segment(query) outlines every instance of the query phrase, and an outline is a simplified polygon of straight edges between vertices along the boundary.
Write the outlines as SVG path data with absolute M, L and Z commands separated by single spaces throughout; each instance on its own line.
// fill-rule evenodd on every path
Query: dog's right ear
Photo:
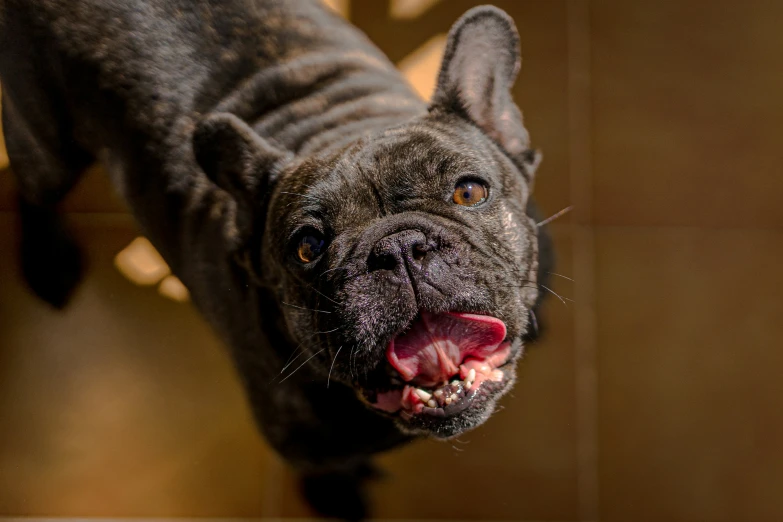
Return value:
M 471 121 L 502 147 L 521 166 L 528 177 L 532 177 L 541 159 L 541 154 L 530 148 L 529 135 L 523 124 L 522 114 L 512 98 L 511 91 L 521 64 L 520 37 L 513 19 L 503 11 L 493 6 L 479 6 L 469 10 L 454 24 L 449 33 L 435 92 L 432 99 L 432 108 L 439 108 L 462 115 Z
M 205 117 L 198 125 L 192 137 L 195 159 L 209 179 L 232 196 L 237 206 L 236 224 L 241 242 L 250 238 L 254 222 L 258 216 L 259 211 L 264 212 L 264 200 L 269 193 L 272 184 L 289 158 L 290 154 L 275 148 L 251 129 L 246 123 L 231 113 L 218 113 Z

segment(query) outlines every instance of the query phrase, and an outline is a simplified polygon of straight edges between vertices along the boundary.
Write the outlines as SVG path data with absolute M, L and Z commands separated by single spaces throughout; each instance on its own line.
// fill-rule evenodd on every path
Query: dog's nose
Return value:
M 430 247 L 427 241 L 427 237 L 419 230 L 405 230 L 385 237 L 376 243 L 368 260 L 368 267 L 369 271 L 384 270 L 394 271 L 398 267 L 407 267 L 409 271 L 421 269 L 422 264 Z

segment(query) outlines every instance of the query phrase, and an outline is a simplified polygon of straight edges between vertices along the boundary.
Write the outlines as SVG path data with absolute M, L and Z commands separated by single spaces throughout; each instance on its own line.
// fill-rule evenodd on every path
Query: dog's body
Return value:
M 476 425 L 489 415 L 495 398 L 513 383 L 512 375 L 486 397 L 475 393 L 477 407 L 441 427 L 428 418 L 409 422 L 367 406 L 389 387 L 370 388 L 367 383 L 382 358 L 370 344 L 386 344 L 421 314 L 490 312 L 505 321 L 512 371 L 536 299 L 537 253 L 535 225 L 524 214 L 529 182 L 538 161 L 507 93 L 518 63 L 502 51 L 493 82 L 477 86 L 480 95 L 499 101 L 479 114 L 473 102 L 460 107 L 449 96 L 469 95 L 470 85 L 453 85 L 460 71 L 446 67 L 471 67 L 458 30 L 453 31 L 434 104 L 429 110 L 387 60 L 362 34 L 315 2 L 281 0 L 0 0 L 0 76 L 3 86 L 3 120 L 9 154 L 18 179 L 22 215 L 24 272 L 34 291 L 55 305 L 63 306 L 80 273 L 78 252 L 58 223 L 54 208 L 92 161 L 101 159 L 148 237 L 191 292 L 194 302 L 228 344 L 262 431 L 275 449 L 306 475 L 362 470 L 369 455 L 400 443 L 423 431 L 447 436 Z M 422 202 L 435 181 L 411 179 L 415 172 L 433 171 L 448 178 L 454 163 L 492 187 L 486 201 L 504 212 L 468 209 L 474 214 L 449 214 Z M 282 253 L 294 235 L 307 255 L 330 239 L 329 269 L 298 266 Z M 484 9 L 462 25 L 465 33 L 481 22 L 497 33 L 485 46 L 516 36 L 500 12 Z M 477 219 L 481 258 L 466 247 L 458 226 L 472 228 L 468 219 Z M 427 265 L 423 275 L 411 272 L 409 245 L 419 249 Z M 478 289 L 462 292 L 451 284 L 453 270 Z M 509 277 L 515 291 L 481 290 Z M 316 505 L 323 500 L 312 486 L 305 490 Z M 406 175 L 402 192 L 394 171 Z M 494 165 L 486 176 L 476 165 Z M 363 265 L 368 255 L 381 265 Z M 345 506 L 339 514 L 358 518 Z

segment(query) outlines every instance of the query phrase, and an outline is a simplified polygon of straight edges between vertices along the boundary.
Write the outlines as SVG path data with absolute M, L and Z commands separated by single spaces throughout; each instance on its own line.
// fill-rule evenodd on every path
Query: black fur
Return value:
M 304 494 L 320 512 L 359 521 L 367 512 L 361 488 L 368 456 L 421 435 L 448 438 L 480 424 L 491 415 L 497 398 L 513 385 L 515 363 L 532 331 L 530 317 L 539 300 L 540 249 L 550 245 L 528 213 L 530 183 L 539 161 L 509 92 L 521 64 L 514 22 L 498 8 L 473 8 L 452 28 L 432 105 L 426 107 L 389 62 L 360 32 L 311 0 L 0 0 L 0 74 L 9 154 L 21 188 L 24 272 L 33 289 L 49 302 L 62 307 L 79 277 L 78 253 L 52 211 L 93 157 L 101 160 L 145 232 L 190 291 L 195 304 L 225 340 L 244 383 L 258 423 L 271 445 L 302 473 Z M 483 386 L 472 407 L 447 420 L 405 419 L 381 413 L 365 404 L 374 393 L 384 367 L 384 348 L 422 311 L 483 312 L 505 321 L 515 357 L 504 369 L 504 381 Z M 466 178 L 489 185 L 489 198 L 474 209 L 455 205 L 450 199 L 456 183 Z M 327 250 L 307 266 L 296 259 L 296 244 L 302 233 L 322 235 Z M 67 261 L 59 271 L 49 271 L 54 255 Z
M 53 209 L 31 204 L 20 197 L 19 210 L 21 226 L 21 239 L 20 250 L 23 275 L 31 290 L 43 300 L 60 309 L 66 305 L 82 276 L 83 270 L 82 256 L 73 236 L 65 229 L 60 217 Z
M 342 519 L 351 522 L 364 520 L 369 514 L 369 502 L 364 485 L 367 481 L 380 478 L 379 472 L 367 463 L 361 463 L 353 467 L 345 469 L 336 469 L 303 475 L 301 482 L 301 491 L 303 496 L 316 511 L 325 516 Z

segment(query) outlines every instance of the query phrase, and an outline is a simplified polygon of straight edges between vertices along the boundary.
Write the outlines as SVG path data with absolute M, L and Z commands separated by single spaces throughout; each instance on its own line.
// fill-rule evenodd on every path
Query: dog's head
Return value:
M 339 151 L 291 161 L 275 151 L 237 118 L 224 114 L 207 119 L 196 134 L 196 155 L 205 171 L 237 199 L 237 227 L 251 236 L 262 221 L 266 224 L 256 264 L 259 277 L 275 291 L 289 337 L 301 348 L 300 360 L 320 369 L 324 381 L 352 386 L 363 401 L 380 415 L 394 416 L 402 431 L 449 437 L 481 424 L 492 412 L 497 399 L 512 386 L 531 307 L 537 298 L 537 225 L 526 215 L 526 206 L 539 155 L 531 149 L 522 118 L 509 92 L 520 66 L 519 39 L 513 21 L 499 9 L 483 7 L 470 10 L 452 27 L 430 111 L 414 120 L 364 138 Z M 264 200 L 265 216 L 260 220 L 257 210 Z

